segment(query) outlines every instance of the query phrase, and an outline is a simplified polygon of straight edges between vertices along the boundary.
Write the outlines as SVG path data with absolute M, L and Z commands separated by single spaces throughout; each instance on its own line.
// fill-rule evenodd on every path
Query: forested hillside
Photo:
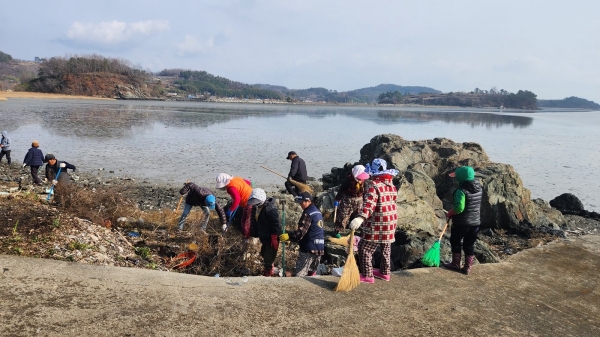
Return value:
M 38 64 L 28 61 L 16 60 L 10 55 L 1 51 L 0 52 L 0 90 L 6 90 L 10 89 L 12 90 L 19 89 L 20 84 L 28 81 L 37 76 Z
M 183 71 L 179 71 L 178 79 L 174 83 L 179 89 L 191 94 L 197 94 L 210 95 L 222 97 L 231 97 L 267 99 L 283 99 L 283 97 L 279 92 L 258 87 L 230 80 L 226 78 L 212 75 L 204 71 L 198 71 L 187 70 Z M 168 74 L 169 70 L 164 70 L 161 74 Z
M 555 108 L 574 108 L 600 110 L 600 104 L 581 98 L 572 96 L 561 100 L 538 100 L 538 107 Z

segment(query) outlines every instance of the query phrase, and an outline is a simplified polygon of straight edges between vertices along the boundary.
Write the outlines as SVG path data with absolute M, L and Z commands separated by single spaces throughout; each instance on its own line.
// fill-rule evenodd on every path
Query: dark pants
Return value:
M 451 229 L 451 236 L 450 240 L 452 253 L 455 254 L 461 254 L 461 240 L 462 242 L 462 250 L 464 250 L 465 255 L 474 255 L 474 245 L 477 238 L 480 226 L 467 226 L 453 225 Z
M 6 150 L 8 151 L 2 150 L 0 153 L 0 162 L 4 156 L 5 154 L 7 158 L 7 159 L 9 166 L 11 163 L 11 154 L 10 156 L 11 150 Z
M 300 193 L 297 187 L 292 184 L 291 182 L 287 181 L 284 184 L 288 192 L 294 196 L 294 197 L 298 195 Z M 304 184 L 307 182 L 305 181 L 296 181 Z
M 35 184 L 40 185 L 41 185 L 41 181 L 39 177 L 38 176 L 38 171 L 40 166 L 30 166 L 31 172 L 32 177 Z
M 269 240 L 265 240 L 261 239 L 261 245 L 262 243 L 260 254 L 261 256 L 264 260 L 264 266 L 265 270 L 270 270 L 273 266 L 273 264 L 276 258 L 278 251 L 277 249 L 273 249 L 271 246 L 270 238 Z

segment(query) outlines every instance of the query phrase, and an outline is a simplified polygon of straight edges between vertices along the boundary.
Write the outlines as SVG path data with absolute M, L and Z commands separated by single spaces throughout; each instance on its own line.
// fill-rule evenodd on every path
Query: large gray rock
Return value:
M 550 201 L 550 206 L 556 209 L 562 213 L 571 214 L 579 214 L 580 212 L 585 210 L 583 205 L 581 201 L 574 195 L 570 193 L 564 193 Z
M 375 137 L 360 150 L 361 158 L 356 164 L 367 164 L 375 158 L 386 159 L 389 168 L 395 168 L 401 173 L 393 180 L 398 189 L 397 207 L 399 215 L 396 241 L 392 247 L 392 259 L 396 268 L 405 268 L 417 265 L 424 253 L 435 241 L 445 222 L 444 209 L 452 209 L 452 193 L 457 188 L 456 181 L 447 175 L 457 167 L 467 165 L 474 167 L 477 179 L 482 183 L 484 194 L 482 205 L 482 228 L 512 229 L 521 232 L 525 229 L 529 231 L 542 230 L 546 233 L 554 232 L 559 233 L 559 227 L 565 224 L 565 219 L 560 212 L 552 208 L 542 200 L 531 200 L 531 192 L 524 187 L 519 176 L 510 165 L 490 162 L 488 156 L 480 145 L 475 143 L 456 143 L 446 138 L 418 141 L 408 141 L 397 135 L 386 134 Z M 332 212 L 335 189 L 330 187 L 339 185 L 350 167 L 355 164 L 347 163 L 342 169 L 334 168 L 330 174 L 324 175 L 323 180 L 327 182 L 328 190 L 318 196 L 318 203 L 325 215 Z M 480 262 L 498 262 L 498 257 L 484 242 L 478 242 L 476 249 L 476 256 Z M 447 234 L 442 241 L 442 256 L 450 256 Z

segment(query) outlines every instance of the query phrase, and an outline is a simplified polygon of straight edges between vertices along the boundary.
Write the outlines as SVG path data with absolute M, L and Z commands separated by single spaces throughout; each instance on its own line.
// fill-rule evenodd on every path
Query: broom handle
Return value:
M 442 238 L 447 228 L 449 221 L 450 220 L 447 220 L 444 227 L 442 232 L 438 240 L 439 241 L 441 242 L 441 238 Z
M 261 165 L 260 167 L 261 167 L 281 177 L 285 179 L 286 179 L 288 178 L 284 176 L 279 173 L 272 170 L 266 167 Z

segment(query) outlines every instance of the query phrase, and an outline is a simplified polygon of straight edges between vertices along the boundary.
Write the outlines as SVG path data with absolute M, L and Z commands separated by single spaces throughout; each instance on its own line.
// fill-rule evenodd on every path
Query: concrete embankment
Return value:
M 246 280 L 215 278 L 128 268 L 93 266 L 49 260 L 0 255 L 0 335 L 5 336 L 180 336 L 264 336 L 268 335 L 423 336 L 600 336 L 600 293 L 598 272 L 600 268 L 600 236 L 589 235 L 560 241 L 521 252 L 498 264 L 477 265 L 469 276 L 441 269 L 419 269 L 394 273 L 391 282 L 378 281 L 373 285 L 361 285 L 350 293 L 336 293 L 331 290 L 339 279 L 331 276 L 314 278 L 275 278 L 251 277 Z

